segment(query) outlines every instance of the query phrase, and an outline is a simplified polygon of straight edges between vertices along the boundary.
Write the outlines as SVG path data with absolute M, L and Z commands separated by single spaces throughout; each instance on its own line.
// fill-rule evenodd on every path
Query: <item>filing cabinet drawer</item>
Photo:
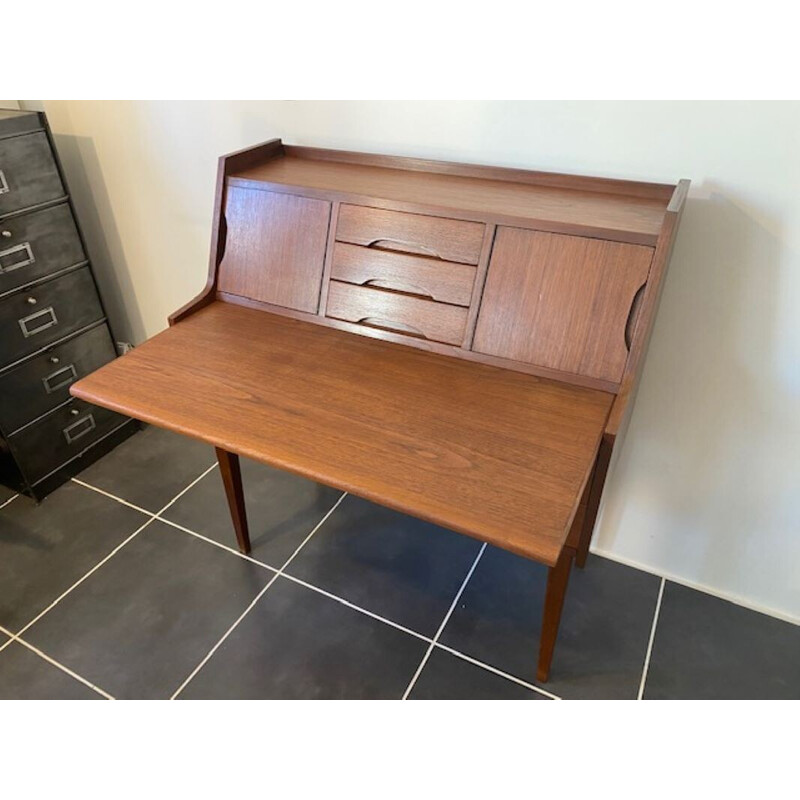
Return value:
M 57 167 L 46 134 L 41 132 L 0 140 L 0 216 L 35 205 L 62 197 L 66 194 L 58 173 Z
M 421 338 L 457 345 L 463 342 L 467 317 L 467 308 L 437 303 L 396 293 L 331 281 L 326 314 L 328 317 L 407 334 Z
M 125 422 L 127 418 L 114 412 L 75 399 L 7 438 L 17 461 L 30 483 L 35 483 L 86 449 L 99 439 Z
M 70 207 L 67 203 L 11 218 L 0 223 L 0 294 L 55 272 L 86 260 Z
M 7 364 L 27 355 L 102 318 L 103 314 L 98 295 L 89 268 L 85 267 L 27 290 L 17 292 L 0 300 L 0 364 Z
M 477 268 L 472 266 L 399 253 L 379 250 L 345 243 L 337 242 L 335 246 L 331 274 L 332 279 L 359 285 L 368 285 L 423 296 L 435 301 L 465 306 L 469 306 Z
M 81 335 L 23 363 L 0 377 L 0 428 L 8 434 L 25 424 L 49 411 L 69 399 L 69 388 L 72 383 L 112 360 L 116 354 L 107 325 L 101 325 Z
M 450 219 L 350 205 L 342 205 L 339 212 L 336 234 L 336 240 L 354 244 L 428 256 L 448 261 L 477 265 L 482 247 L 485 225 L 481 223 Z

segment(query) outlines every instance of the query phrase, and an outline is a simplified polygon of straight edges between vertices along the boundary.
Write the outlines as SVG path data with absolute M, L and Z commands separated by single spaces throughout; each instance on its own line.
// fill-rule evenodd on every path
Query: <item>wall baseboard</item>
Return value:
M 669 581 L 710 595 L 750 610 L 796 625 L 800 626 L 800 617 L 795 617 L 782 611 L 762 606 L 736 595 L 725 593 L 708 586 L 690 581 L 673 574 L 658 571 L 646 564 L 640 563 L 634 560 L 621 557 L 607 550 L 591 547 L 592 553 L 610 560 L 663 578 Z

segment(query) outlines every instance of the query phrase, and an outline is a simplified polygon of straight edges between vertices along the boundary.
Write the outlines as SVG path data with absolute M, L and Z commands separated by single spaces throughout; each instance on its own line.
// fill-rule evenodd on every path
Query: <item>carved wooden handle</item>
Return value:
M 392 321 L 385 320 L 376 317 L 366 316 L 358 319 L 358 324 L 363 324 L 373 327 L 400 331 L 421 337 L 427 339 L 427 336 L 420 330 L 410 325 Z
M 370 248 L 384 249 L 426 255 L 442 260 L 442 256 L 435 250 L 424 245 L 418 244 L 397 239 L 387 238 L 381 238 L 370 241 L 366 246 Z
M 378 278 L 373 278 L 363 281 L 361 285 L 369 286 L 403 292 L 434 300 L 433 294 L 419 286 L 412 284 L 400 284 Z
M 643 294 L 647 284 L 642 284 L 634 295 L 626 322 L 624 334 L 626 348 L 630 351 L 633 333 L 637 322 Z

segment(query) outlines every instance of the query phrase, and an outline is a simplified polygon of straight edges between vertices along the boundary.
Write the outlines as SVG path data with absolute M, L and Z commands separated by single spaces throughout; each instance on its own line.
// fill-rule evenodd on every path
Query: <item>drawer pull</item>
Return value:
M 70 384 L 77 379 L 77 372 L 73 364 L 71 364 L 57 370 L 49 375 L 43 378 L 42 382 L 47 393 L 51 394 L 61 388 Z M 78 410 L 73 410 L 76 414 Z
M 11 238 L 13 234 L 12 233 L 11 231 L 7 230 L 2 230 L 1 232 L 0 230 L 0 235 L 4 238 Z
M 404 332 L 411 335 L 426 339 L 428 338 L 422 331 L 408 324 L 385 320 L 375 317 L 366 316 L 359 319 L 357 324 L 362 324 L 371 327 L 379 328 Z
M 68 444 L 73 443 L 96 428 L 96 424 L 93 415 L 89 413 L 63 429 L 63 433 Z M 78 409 L 72 409 L 72 413 L 79 413 Z
M 409 283 L 401 286 L 399 282 L 395 281 L 389 281 L 377 278 L 373 278 L 362 282 L 360 285 L 368 286 L 395 291 L 398 291 L 429 299 L 434 301 L 434 296 L 423 288 Z
M 35 259 L 31 246 L 29 242 L 24 242 L 10 248 L 0 251 L 0 274 L 9 272 L 34 263 Z
M 56 364 L 60 363 L 60 359 L 59 357 L 54 355 L 49 358 L 50 363 L 55 364 Z
M 18 322 L 23 333 L 26 338 L 37 334 L 57 324 L 58 320 L 52 305 L 26 317 L 19 319 Z M 29 301 L 33 299 L 35 303 L 35 298 L 28 298 Z
M 0 194 L 3 194 L 9 192 L 9 188 L 4 172 L 0 169 Z
M 432 256 L 438 259 L 442 259 L 442 255 L 434 249 L 423 245 L 397 239 L 383 238 L 371 240 L 366 246 L 372 249 L 381 249 Z

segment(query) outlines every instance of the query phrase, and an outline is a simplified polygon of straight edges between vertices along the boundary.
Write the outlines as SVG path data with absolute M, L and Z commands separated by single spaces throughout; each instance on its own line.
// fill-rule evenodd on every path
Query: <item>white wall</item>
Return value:
M 138 342 L 164 328 L 167 314 L 199 291 L 205 281 L 216 159 L 221 154 L 277 135 L 294 143 L 656 181 L 693 180 L 632 422 L 609 479 L 595 549 L 785 617 L 800 619 L 800 103 L 402 102 L 45 102 L 118 336 Z

